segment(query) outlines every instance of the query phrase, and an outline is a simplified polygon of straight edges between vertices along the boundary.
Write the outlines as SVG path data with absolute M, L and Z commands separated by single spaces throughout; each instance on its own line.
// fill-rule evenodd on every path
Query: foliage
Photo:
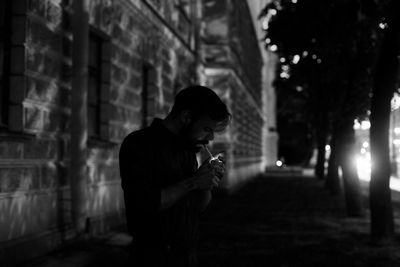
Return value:
M 260 14 L 264 24 L 266 48 L 279 54 L 281 72 L 276 82 L 278 95 L 288 97 L 293 95 L 292 91 L 297 92 L 296 97 L 302 99 L 306 102 L 300 112 L 303 114 L 303 120 L 317 128 L 321 127 L 318 116 L 323 112 L 329 113 L 330 123 L 338 123 L 342 120 L 362 119 L 368 115 L 372 84 L 371 80 L 377 42 L 377 21 L 378 14 L 374 1 L 365 1 L 347 0 L 275 0 L 268 4 Z M 299 107 L 286 105 L 285 109 L 299 110 Z M 292 112 L 278 110 L 278 119 L 281 114 Z

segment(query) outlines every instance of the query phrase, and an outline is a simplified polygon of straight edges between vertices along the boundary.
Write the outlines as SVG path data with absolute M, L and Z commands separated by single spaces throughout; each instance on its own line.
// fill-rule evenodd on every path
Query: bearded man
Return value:
M 196 251 L 197 229 L 199 216 L 212 199 L 211 190 L 218 186 L 225 171 L 224 160 L 212 161 L 207 160 L 199 167 L 195 155 L 214 138 L 214 133 L 221 131 L 229 124 L 231 116 L 226 106 L 212 89 L 201 86 L 191 86 L 181 91 L 176 95 L 174 104 L 170 113 L 163 119 L 155 118 L 149 127 L 130 133 L 124 140 L 121 146 L 119 155 L 120 171 L 124 196 L 128 229 L 133 238 L 130 255 L 134 266 L 172 266 L 176 267 L 197 266 Z

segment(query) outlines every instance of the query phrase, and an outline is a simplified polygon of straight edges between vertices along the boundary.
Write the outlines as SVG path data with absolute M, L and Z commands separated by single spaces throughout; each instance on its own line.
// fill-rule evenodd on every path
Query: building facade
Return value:
M 87 234 L 102 232 L 124 223 L 124 207 L 118 167 L 119 144 L 128 133 L 148 125 L 154 117 L 163 117 L 168 113 L 176 93 L 187 85 L 198 83 L 212 87 L 223 99 L 233 113 L 232 125 L 212 145 L 212 152 L 225 151 L 229 162 L 224 188 L 230 189 L 262 171 L 266 165 L 276 163 L 276 141 L 274 111 L 274 94 L 272 86 L 273 61 L 260 44 L 253 1 L 229 0 L 86 0 L 78 14 L 76 2 L 69 0 L 2 0 L 0 4 L 0 230 L 0 266 L 9 266 L 50 251 L 77 236 L 76 216 L 83 218 L 83 232 Z M 83 25 L 75 25 L 78 19 Z

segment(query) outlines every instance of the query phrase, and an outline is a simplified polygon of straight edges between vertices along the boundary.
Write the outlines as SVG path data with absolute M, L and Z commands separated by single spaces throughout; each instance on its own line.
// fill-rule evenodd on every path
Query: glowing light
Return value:
M 400 134 L 400 128 L 399 127 L 395 127 L 397 128 L 394 128 L 394 133 L 396 134 Z
M 292 0 L 292 3 L 295 4 L 297 3 L 297 0 Z
M 391 107 L 392 111 L 395 110 L 399 109 L 400 107 L 400 97 L 398 93 L 394 93 L 394 94 L 391 101 Z
M 300 86 L 296 86 L 296 91 L 298 92 L 302 92 L 303 90 L 304 89 Z
M 317 59 L 317 57 L 314 53 L 312 56 L 312 59 Z
M 305 50 L 302 54 L 303 58 L 304 57 L 308 56 L 308 52 L 306 51 Z
M 393 142 L 393 144 L 398 145 L 400 145 L 400 139 L 394 139 Z
M 280 75 L 281 78 L 286 79 L 290 78 L 290 75 L 286 72 L 281 72 Z
M 364 148 L 368 148 L 369 147 L 369 143 L 366 141 L 365 142 L 364 141 L 362 145 Z
M 382 23 L 379 23 L 379 28 L 384 29 L 388 28 L 388 24 L 384 22 L 380 22 Z
M 361 125 L 358 120 L 355 120 L 354 123 L 353 128 L 354 130 L 358 130 L 361 129 Z
M 364 148 L 365 147 L 361 148 L 360 153 L 363 154 L 364 154 L 368 151 Z
M 319 64 L 323 61 L 321 59 L 317 59 L 317 63 Z
M 366 130 L 370 129 L 371 125 L 369 121 L 362 121 L 361 124 L 361 128 L 362 130 Z
M 273 9 L 270 9 L 269 11 L 272 16 L 273 14 L 273 16 L 277 14 L 277 10 Z
M 271 39 L 270 38 L 266 38 L 265 41 L 266 44 L 270 44 L 271 43 Z
M 271 45 L 270 48 L 271 51 L 274 52 L 278 50 L 278 49 L 277 45 Z
M 372 166 L 370 153 L 367 152 L 366 154 L 362 155 L 357 155 L 355 158 L 355 162 L 357 167 L 357 171 L 360 179 L 364 181 L 369 182 L 371 177 L 371 168 Z M 392 176 L 390 179 L 390 188 L 393 190 L 400 191 L 400 181 L 399 179 Z
M 283 166 L 283 162 L 281 160 L 277 160 L 276 163 L 277 168 L 278 167 L 282 167 Z
M 293 58 L 293 61 L 292 59 L 293 64 L 297 64 L 299 62 L 300 58 L 300 56 L 299 55 L 295 55 Z
M 262 26 L 263 30 L 267 30 L 269 27 L 269 21 L 266 17 L 262 22 Z
M 327 152 L 331 150 L 331 149 L 330 145 L 326 145 L 325 148 L 326 153 Z
M 360 178 L 361 179 L 368 181 L 370 180 L 371 168 L 371 161 L 370 154 L 368 153 L 363 154 L 365 155 L 357 155 L 355 158 L 355 163 L 357 167 L 357 171 Z
M 283 63 L 287 62 L 286 61 L 286 59 L 282 57 L 281 59 L 280 57 L 280 62 Z

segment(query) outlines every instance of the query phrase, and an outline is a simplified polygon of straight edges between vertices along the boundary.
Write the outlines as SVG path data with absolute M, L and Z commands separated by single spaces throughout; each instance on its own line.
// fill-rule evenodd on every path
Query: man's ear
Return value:
M 192 117 L 189 111 L 187 110 L 183 110 L 181 113 L 180 117 L 181 121 L 184 125 L 188 125 L 192 121 Z

